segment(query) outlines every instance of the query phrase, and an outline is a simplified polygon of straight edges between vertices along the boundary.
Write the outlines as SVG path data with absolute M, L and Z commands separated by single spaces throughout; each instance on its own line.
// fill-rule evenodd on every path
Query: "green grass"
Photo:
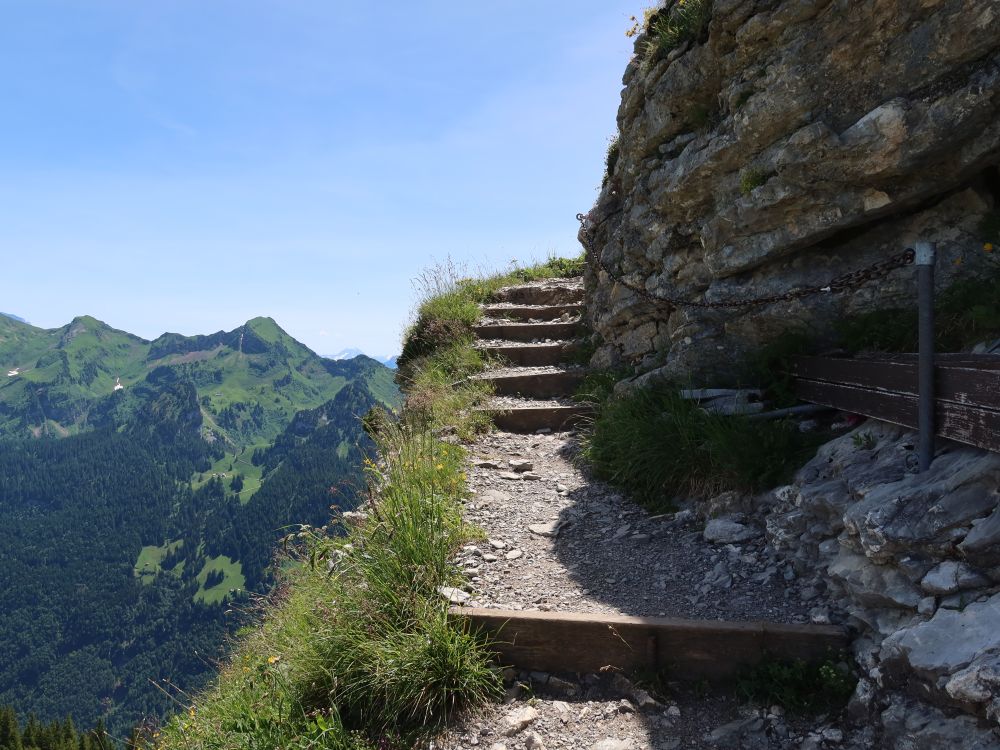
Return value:
M 817 445 L 814 438 L 803 436 L 793 424 L 785 422 L 756 421 L 736 416 L 722 416 L 704 413 L 695 402 L 683 399 L 675 386 L 664 383 L 620 397 L 613 396 L 600 406 L 597 415 L 585 436 L 583 455 L 598 476 L 623 487 L 639 502 L 654 510 L 670 510 L 676 497 L 704 497 L 726 490 L 754 492 L 781 484 L 812 455 Z
M 134 574 L 145 585 L 151 584 L 156 575 L 162 572 L 161 563 L 167 555 L 183 546 L 183 540 L 171 541 L 159 546 L 145 546 L 141 549 L 134 566 Z M 183 568 L 183 563 L 169 572 L 179 576 Z
M 992 260 L 981 275 L 958 280 L 935 296 L 935 349 L 941 352 L 954 352 L 969 348 L 979 342 L 1000 337 L 1000 262 Z M 841 344 L 850 352 L 868 351 L 885 352 L 916 352 L 918 343 L 917 311 L 915 307 L 902 309 L 884 309 L 850 317 L 840 323 L 837 332 Z
M 229 596 L 229 592 L 234 589 L 242 590 L 245 586 L 245 578 L 242 572 L 242 565 L 226 556 L 220 556 L 213 558 L 208 558 L 196 578 L 200 588 L 194 595 L 194 601 L 205 604 L 217 604 L 222 602 Z M 205 587 L 208 575 L 213 572 L 219 572 L 223 574 L 223 581 L 207 589 Z
M 261 443 L 238 450 L 226 452 L 223 456 L 214 462 L 206 472 L 196 473 L 192 478 L 191 484 L 193 489 L 197 489 L 213 479 L 213 475 L 218 474 L 224 483 L 227 492 L 232 492 L 232 480 L 236 474 L 242 475 L 244 482 L 243 488 L 239 493 L 240 502 L 245 505 L 260 486 L 262 482 L 263 467 L 254 465 L 251 460 L 254 450 L 258 448 L 266 449 L 271 443 Z
M 843 660 L 828 658 L 819 662 L 765 660 L 759 664 L 744 671 L 737 679 L 736 694 L 740 699 L 765 706 L 778 705 L 795 714 L 806 715 L 825 713 L 837 713 L 843 709 L 854 690 L 857 678 Z
M 493 392 L 487 383 L 468 378 L 484 370 L 486 363 L 481 353 L 472 347 L 471 339 L 465 338 L 422 358 L 411 366 L 411 380 L 407 388 L 407 419 L 418 420 L 433 430 L 447 430 L 466 440 L 488 429 L 492 419 L 482 410 Z
M 447 604 L 437 592 L 439 586 L 460 582 L 448 558 L 476 533 L 461 520 L 461 501 L 465 494 L 464 449 L 438 441 L 416 418 L 398 424 L 384 418 L 376 420 L 380 462 L 366 464 L 373 495 L 366 523 L 346 526 L 344 537 L 329 536 L 312 529 L 295 534 L 298 565 L 283 566 L 286 578 L 282 597 L 273 603 L 261 625 L 247 630 L 214 686 L 168 723 L 155 744 L 164 749 L 366 748 L 405 747 L 436 730 L 454 710 L 500 696 L 501 680 L 480 640 L 447 620 Z
M 585 260 L 583 254 L 574 258 L 562 258 L 552 257 L 543 262 L 477 278 L 467 278 L 452 264 L 442 264 L 426 270 L 417 281 L 418 293 L 422 299 L 418 306 L 415 320 L 405 333 L 401 354 L 397 363 L 402 380 L 406 381 L 415 362 L 440 349 L 450 347 L 457 341 L 471 342 L 473 327 L 481 317 L 479 306 L 503 287 L 548 278 L 572 277 L 582 274 Z
M 663 12 L 651 16 L 643 56 L 643 65 L 648 66 L 683 43 L 700 39 L 706 32 L 712 16 L 712 0 L 686 0 L 675 5 L 669 13 Z

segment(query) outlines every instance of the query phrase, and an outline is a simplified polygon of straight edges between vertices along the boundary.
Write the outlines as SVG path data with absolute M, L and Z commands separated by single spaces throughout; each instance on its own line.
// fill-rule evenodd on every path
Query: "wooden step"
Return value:
M 733 678 L 742 669 L 766 659 L 817 661 L 847 648 L 849 641 L 845 630 L 837 626 L 787 624 L 764 622 L 735 622 L 574 613 L 532 612 L 452 607 L 448 613 L 488 639 L 500 663 L 524 669 L 551 672 L 597 673 L 612 669 L 628 673 L 665 671 L 672 680 L 725 680 Z
M 553 320 L 565 314 L 576 316 L 582 314 L 584 307 L 581 303 L 567 303 L 563 304 L 534 306 L 530 305 L 513 306 L 495 305 L 484 305 L 482 309 L 487 316 L 493 318 L 504 318 L 514 320 Z
M 553 342 L 553 343 L 534 345 L 521 345 L 515 344 L 477 347 L 489 357 L 517 366 L 546 366 L 564 363 L 574 355 L 579 348 L 578 344 L 571 342 Z
M 581 325 L 579 321 L 564 323 L 521 323 L 491 324 L 475 326 L 473 330 L 476 336 L 482 339 L 517 341 L 521 342 L 542 339 L 562 340 L 574 338 L 581 330 Z
M 522 396 L 530 398 L 544 399 L 556 397 L 572 396 L 586 375 L 586 371 L 582 369 L 572 370 L 530 371 L 519 373 L 516 368 L 497 374 L 488 372 L 475 376 L 477 380 L 485 380 L 491 384 L 496 395 L 503 396 Z
M 550 429 L 554 431 L 567 430 L 581 423 L 593 414 L 593 408 L 585 405 L 570 406 L 547 405 L 519 407 L 504 410 L 488 409 L 497 428 L 507 432 L 527 434 L 533 433 L 540 429 Z
M 524 305 L 551 305 L 581 303 L 585 297 L 582 283 L 570 280 L 565 282 L 555 281 L 538 285 L 513 286 L 502 289 L 493 295 L 493 301 L 519 304 Z

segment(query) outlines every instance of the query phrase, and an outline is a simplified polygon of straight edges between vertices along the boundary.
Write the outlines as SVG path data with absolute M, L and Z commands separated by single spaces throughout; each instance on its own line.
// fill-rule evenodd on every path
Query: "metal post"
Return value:
M 928 471 L 933 458 L 935 425 L 934 420 L 934 266 L 936 258 L 936 248 L 934 243 L 926 241 L 918 241 L 915 246 L 915 262 L 918 274 L 918 334 L 919 338 L 918 361 L 918 388 L 919 472 Z

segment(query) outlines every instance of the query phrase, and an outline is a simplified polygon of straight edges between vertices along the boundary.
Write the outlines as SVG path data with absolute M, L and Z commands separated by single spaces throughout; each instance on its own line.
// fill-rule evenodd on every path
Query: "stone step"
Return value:
M 848 647 L 848 634 L 838 626 L 763 622 L 736 622 L 564 612 L 560 613 L 452 607 L 449 616 L 462 622 L 488 640 L 500 663 L 526 670 L 553 672 L 595 673 L 610 670 L 625 672 L 667 673 L 675 680 L 729 680 L 745 668 L 766 659 L 817 661 Z
M 495 304 L 482 306 L 483 311 L 486 316 L 492 318 L 504 318 L 514 320 L 553 320 L 567 314 L 577 317 L 582 314 L 584 307 L 582 303 L 568 303 L 564 304 L 542 305 L 499 305 Z
M 489 372 L 474 376 L 477 379 L 487 381 L 492 385 L 494 394 L 500 396 L 521 396 L 529 398 L 542 399 L 572 396 L 587 373 L 581 368 L 570 370 L 555 368 L 540 370 L 533 370 L 526 368 L 509 368 L 505 370 Z
M 571 405 L 549 404 L 543 402 L 538 405 L 529 405 L 510 407 L 501 407 L 484 410 L 489 412 L 495 425 L 499 430 L 515 433 L 533 433 L 541 429 L 549 429 L 553 431 L 562 431 L 571 429 L 593 415 L 593 408 L 586 405 Z
M 508 344 L 489 345 L 481 345 L 477 347 L 489 357 L 517 366 L 525 366 L 530 367 L 556 365 L 565 362 L 575 354 L 579 347 L 578 343 L 557 341 L 552 343 L 533 345 L 512 343 Z
M 584 298 L 584 291 L 582 281 L 575 279 L 566 280 L 551 280 L 541 283 L 512 286 L 500 290 L 493 295 L 493 301 L 511 303 L 522 305 L 552 305 L 582 303 Z
M 516 323 L 488 324 L 476 326 L 472 329 L 479 339 L 493 340 L 505 340 L 523 342 L 548 339 L 553 340 L 573 339 L 582 329 L 580 321 L 563 323 Z

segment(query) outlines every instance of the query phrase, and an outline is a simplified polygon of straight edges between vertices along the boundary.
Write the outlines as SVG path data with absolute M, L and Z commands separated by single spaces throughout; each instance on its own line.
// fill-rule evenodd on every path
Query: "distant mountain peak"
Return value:
M 362 356 L 372 359 L 391 369 L 395 369 L 398 355 L 389 356 L 377 355 L 368 355 L 358 348 L 349 347 L 336 354 L 331 354 L 321 355 L 324 359 L 339 360 L 347 360 Z
M 12 314 L 8 313 L 0 312 L 0 316 L 8 318 L 21 323 L 29 324 L 27 320 L 19 316 Z

